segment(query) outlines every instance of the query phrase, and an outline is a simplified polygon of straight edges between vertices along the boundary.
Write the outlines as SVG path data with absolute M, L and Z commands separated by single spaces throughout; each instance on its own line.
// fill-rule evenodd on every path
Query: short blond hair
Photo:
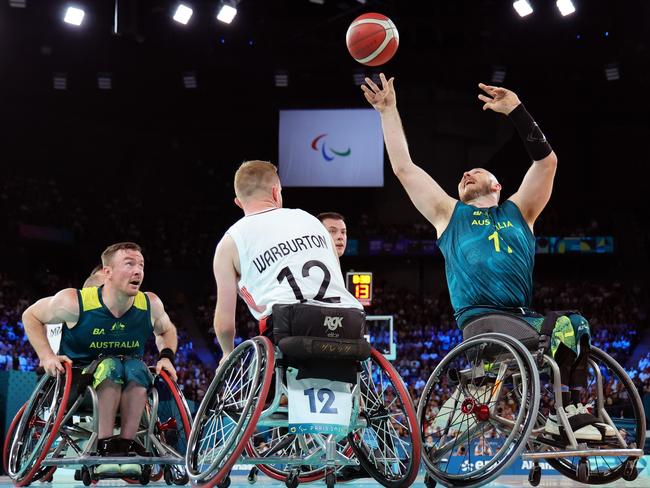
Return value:
M 234 182 L 235 194 L 241 201 L 246 200 L 257 193 L 270 193 L 273 186 L 279 183 L 279 179 L 276 166 L 269 162 L 257 160 L 243 162 L 235 173 Z
M 102 265 L 107 266 L 111 265 L 112 259 L 115 254 L 120 250 L 133 250 L 142 253 L 142 249 L 138 244 L 131 242 L 123 242 L 109 245 L 103 252 L 101 256 Z

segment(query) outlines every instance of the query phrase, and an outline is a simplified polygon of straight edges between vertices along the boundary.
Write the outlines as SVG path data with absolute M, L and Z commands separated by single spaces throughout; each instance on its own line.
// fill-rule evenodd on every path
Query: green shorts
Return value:
M 562 315 L 556 320 L 551 339 L 551 351 L 553 358 L 561 343 L 568 347 L 577 355 L 579 354 L 580 342 L 581 337 L 585 335 L 590 338 L 590 328 L 588 322 L 583 316 L 576 314 Z M 539 332 L 545 317 L 525 317 L 521 317 Z
M 117 384 L 126 386 L 131 380 L 142 386 L 148 389 L 153 384 L 153 378 L 148 368 L 144 362 L 136 358 L 129 358 L 121 359 L 117 357 L 107 357 L 98 364 L 94 372 L 92 385 L 95 389 L 105 380 L 109 380 Z

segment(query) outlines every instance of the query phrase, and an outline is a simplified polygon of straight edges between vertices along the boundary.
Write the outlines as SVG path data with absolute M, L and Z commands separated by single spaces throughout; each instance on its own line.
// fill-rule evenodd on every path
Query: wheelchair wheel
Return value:
M 597 407 L 599 396 L 597 392 L 598 384 L 594 366 L 598 368 L 603 382 L 605 410 L 621 434 L 624 444 L 618 438 L 611 438 L 597 445 L 588 445 L 589 448 L 597 449 L 601 447 L 614 448 L 643 448 L 645 444 L 646 422 L 644 409 L 637 389 L 623 368 L 610 356 L 599 348 L 591 347 L 590 358 L 593 363 L 590 368 L 586 393 L 587 397 L 582 404 L 594 406 L 594 415 L 598 416 Z M 581 457 L 546 459 L 550 465 L 564 475 L 574 480 L 590 484 L 603 484 L 615 481 L 622 477 L 627 480 L 632 478 L 636 472 L 636 458 L 621 456 L 596 456 L 587 458 L 588 462 L 581 464 Z M 581 480 L 585 477 L 586 481 Z
M 186 455 L 191 428 L 192 419 L 190 410 L 186 400 L 177 384 L 173 381 L 166 371 L 162 370 L 153 383 L 158 391 L 158 419 L 156 420 L 155 433 L 167 451 L 182 458 Z M 166 482 L 168 477 L 171 483 L 178 485 L 188 484 L 189 478 L 186 469 L 183 465 L 170 465 L 151 476 L 151 481 L 158 481 L 164 474 Z M 157 453 L 162 455 L 167 453 Z
M 370 358 L 361 364 L 360 387 L 361 400 L 359 417 L 366 420 L 367 426 L 348 435 L 348 441 L 361 466 L 378 482 L 387 487 L 396 488 L 410 485 L 416 478 L 420 464 L 421 446 L 415 411 L 409 393 L 398 373 L 383 355 L 373 348 Z
M 423 456 L 427 471 L 433 478 L 447 486 L 465 487 L 483 485 L 497 477 L 516 459 L 524 448 L 537 419 L 540 392 L 539 377 L 532 355 L 519 341 L 498 333 L 481 334 L 459 344 L 439 363 L 426 384 L 419 402 L 417 414 L 423 443 Z
M 3 447 L 2 458 L 4 471 L 8 473 L 9 452 L 10 446 L 12 442 L 14 433 L 17 426 L 28 403 L 25 403 L 14 416 L 9 426 Z
M 69 363 L 63 363 L 66 372 L 53 377 L 46 375 L 41 379 L 32 395 L 28 401 L 16 428 L 16 433 L 9 449 L 8 460 L 8 473 L 14 481 L 15 485 L 20 487 L 29 485 L 41 470 L 41 462 L 50 453 L 50 449 L 55 441 L 65 413 L 65 408 L 59 408 L 68 404 L 72 381 L 71 367 Z
M 265 400 L 268 394 L 274 367 L 274 347 L 267 337 L 256 337 L 239 345 L 219 368 L 199 408 L 191 430 L 186 457 L 186 467 L 191 480 L 196 483 L 200 482 L 204 488 L 211 488 L 224 480 L 249 441 L 264 407 Z
M 2 456 L 4 472 L 8 472 L 9 452 L 10 446 L 13 440 L 16 428 L 28 403 L 25 403 L 15 415 L 8 429 L 3 448 Z M 31 481 L 46 480 L 51 477 L 56 470 L 56 467 L 41 467 L 37 473 L 33 476 Z

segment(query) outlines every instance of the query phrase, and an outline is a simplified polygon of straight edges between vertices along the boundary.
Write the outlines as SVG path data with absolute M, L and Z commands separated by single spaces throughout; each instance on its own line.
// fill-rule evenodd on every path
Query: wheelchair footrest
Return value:
M 606 449 L 593 449 L 573 450 L 551 451 L 528 453 L 521 454 L 524 460 L 533 460 L 552 459 L 572 457 L 583 457 L 606 456 L 637 457 L 643 457 L 643 449 L 618 449 L 614 448 L 610 449 L 604 448 Z

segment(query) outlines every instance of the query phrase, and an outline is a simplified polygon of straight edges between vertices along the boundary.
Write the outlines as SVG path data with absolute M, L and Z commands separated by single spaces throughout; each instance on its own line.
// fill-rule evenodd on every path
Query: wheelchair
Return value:
M 105 478 L 120 478 L 127 482 L 145 485 L 163 478 L 168 485 L 185 485 L 189 479 L 183 465 L 192 420 L 190 411 L 181 391 L 164 370 L 156 377 L 150 390 L 135 440 L 144 448 L 144 455 L 130 456 L 97 456 L 98 425 L 97 394 L 92 387 L 77 381 L 82 371 L 64 362 L 65 372 L 52 376 L 46 374 L 40 379 L 34 392 L 15 416 L 9 428 L 3 450 L 3 460 L 6 470 L 16 486 L 24 487 L 38 480 L 50 482 L 57 467 L 78 467 L 74 477 L 86 486 Z M 97 473 L 96 468 L 103 464 L 137 464 L 142 467 L 138 475 Z
M 470 487 L 486 484 L 501 475 L 520 455 L 529 471 L 528 482 L 536 487 L 541 481 L 540 461 L 544 461 L 563 475 L 573 480 L 589 484 L 606 484 L 622 478 L 628 481 L 634 480 L 638 474 L 636 463 L 643 454 L 646 429 L 644 409 L 636 388 L 622 367 L 605 352 L 592 346 L 588 363 L 587 388 L 582 390 L 582 402 L 600 423 L 613 428 L 604 430 L 600 440 L 578 440 L 562 407 L 560 371 L 549 352 L 550 331 L 537 332 L 524 320 L 516 316 L 492 313 L 473 320 L 463 330 L 464 341 L 454 348 L 437 366 L 426 383 L 417 410 L 423 449 L 423 459 L 426 470 L 425 485 L 430 488 L 439 483 L 452 487 Z M 555 403 L 559 435 L 549 434 L 545 429 L 549 408 Z M 615 432 L 609 438 L 604 432 Z
M 218 369 L 194 419 L 186 457 L 186 468 L 192 483 L 207 488 L 215 487 L 224 488 L 230 486 L 230 472 L 234 465 L 252 466 L 247 480 L 256 483 L 259 470 L 290 488 L 296 488 L 299 484 L 324 479 L 327 487 L 331 488 L 337 483 L 337 472 L 346 466 L 360 466 L 382 485 L 395 488 L 409 486 L 415 479 L 419 470 L 421 448 L 414 408 L 409 394 L 397 372 L 387 360 L 363 339 L 343 339 L 296 336 L 279 340 L 277 348 L 266 336 L 259 336 L 241 343 Z M 351 364 L 351 382 L 330 381 L 310 374 L 300 380 L 300 370 L 315 362 L 333 369 L 342 361 Z M 328 412 L 334 412 L 342 424 L 310 424 L 309 415 L 326 417 Z M 347 391 L 348 408 L 339 395 L 342 390 Z

